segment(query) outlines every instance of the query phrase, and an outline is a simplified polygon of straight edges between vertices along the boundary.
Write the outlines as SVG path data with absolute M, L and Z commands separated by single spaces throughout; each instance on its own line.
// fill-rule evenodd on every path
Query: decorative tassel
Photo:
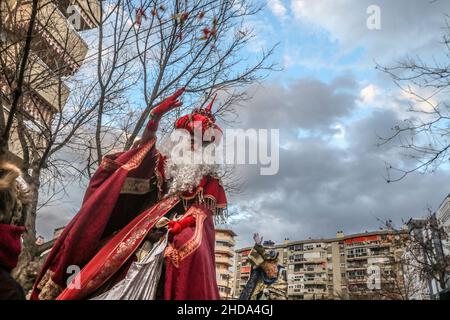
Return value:
M 204 202 L 203 191 L 203 189 L 200 189 L 198 195 L 200 205 L 201 204 Z

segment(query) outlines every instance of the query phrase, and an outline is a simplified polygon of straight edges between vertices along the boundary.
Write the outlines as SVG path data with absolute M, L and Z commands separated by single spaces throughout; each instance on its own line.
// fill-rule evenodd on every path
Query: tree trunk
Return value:
M 31 13 L 30 20 L 28 26 L 27 34 L 24 46 L 21 55 L 20 67 L 17 71 L 18 75 L 13 84 L 11 92 L 11 103 L 9 112 L 3 132 L 1 132 L 0 143 L 0 154 L 4 154 L 8 149 L 8 143 L 13 125 L 14 119 L 17 112 L 22 98 L 24 81 L 25 77 L 25 73 L 27 66 L 31 49 L 31 43 L 33 39 L 33 32 L 37 14 L 38 8 L 38 0 L 33 0 Z
M 40 269 L 43 262 L 43 259 L 39 257 L 36 242 L 36 217 L 38 204 L 40 179 L 40 173 L 34 170 L 32 178 L 27 174 L 24 175 L 33 193 L 32 202 L 30 205 L 26 206 L 26 212 L 23 213 L 27 215 L 25 222 L 26 232 L 23 236 L 22 252 L 19 257 L 19 261 L 17 266 L 13 271 L 14 278 L 18 281 L 25 291 L 26 293 L 31 290 L 38 272 Z

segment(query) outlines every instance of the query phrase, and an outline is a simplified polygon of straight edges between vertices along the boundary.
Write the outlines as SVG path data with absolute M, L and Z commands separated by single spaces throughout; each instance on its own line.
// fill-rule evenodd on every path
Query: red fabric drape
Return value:
M 17 266 L 18 260 L 19 255 L 21 251 L 21 234 L 25 231 L 25 227 L 4 224 L 0 224 L 0 267 L 4 268 L 5 270 L 10 271 Z
M 93 293 L 117 272 L 127 261 L 143 241 L 148 233 L 158 220 L 174 207 L 180 200 L 176 197 L 171 197 L 161 201 L 137 217 L 112 238 L 89 262 L 81 271 L 77 276 L 79 281 L 78 283 L 79 287 L 67 288 L 59 295 L 58 300 L 69 300 L 82 299 Z
M 202 206 L 192 208 L 196 211 L 196 225 L 185 228 L 179 234 L 174 236 L 170 249 L 176 252 L 172 255 L 170 254 L 171 250 L 167 250 L 165 280 L 164 298 L 167 300 L 220 300 L 220 297 L 217 285 L 215 267 L 215 234 L 212 211 Z M 183 258 L 183 252 L 187 249 L 187 256 Z
M 124 219 L 128 224 L 127 218 L 133 211 L 133 203 L 124 198 L 119 202 L 120 192 L 127 176 L 135 175 L 151 177 L 154 173 L 156 151 L 154 147 L 155 141 L 153 140 L 139 148 L 105 158 L 100 167 L 91 180 L 85 195 L 83 203 L 79 212 L 65 228 L 53 247 L 35 283 L 31 297 L 37 300 L 40 290 L 36 287 L 48 271 L 52 272 L 51 280 L 62 288 L 66 288 L 67 267 L 71 265 L 82 267 L 91 259 L 97 249 L 104 234 L 106 227 L 117 220 Z
M 62 288 L 66 288 L 66 268 L 70 265 L 77 265 L 83 268 L 80 274 L 81 288 L 65 289 L 58 299 L 83 299 L 90 295 L 110 278 L 130 257 L 159 218 L 165 214 L 181 199 L 177 196 L 172 197 L 176 202 L 166 199 L 159 202 L 153 207 L 136 217 L 138 213 L 137 209 L 145 199 L 129 195 L 121 195 L 120 192 L 127 177 L 142 178 L 148 179 L 157 174 L 160 196 L 163 192 L 164 172 L 164 157 L 160 155 L 154 147 L 154 140 L 140 148 L 106 158 L 92 179 L 86 192 L 81 210 L 65 229 L 51 251 L 37 280 L 32 295 L 32 299 L 37 299 L 40 291 L 37 285 L 48 270 L 52 271 L 51 279 Z M 184 200 L 193 200 L 194 205 L 187 210 L 186 215 L 195 213 L 195 224 L 187 226 L 171 240 L 170 247 L 174 260 L 167 260 L 165 299 L 219 299 L 215 275 L 215 264 L 214 245 L 215 239 L 212 209 L 226 207 L 226 196 L 219 179 L 207 175 L 194 193 L 181 195 Z M 102 240 L 114 230 L 120 230 L 97 254 L 96 250 Z M 187 250 L 189 254 L 183 255 Z

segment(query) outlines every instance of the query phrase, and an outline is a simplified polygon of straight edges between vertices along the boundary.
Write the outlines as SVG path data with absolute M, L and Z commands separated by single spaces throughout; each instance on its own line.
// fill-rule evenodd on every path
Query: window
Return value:
M 303 245 L 293 245 L 295 246 L 291 246 L 290 245 L 289 250 L 294 251 L 303 251 Z
M 216 246 L 219 246 L 232 247 L 232 246 L 229 242 L 223 241 L 218 240 L 217 242 L 216 240 Z
M 224 280 L 225 281 L 230 280 L 230 279 L 229 275 L 225 274 L 220 274 L 220 280 Z

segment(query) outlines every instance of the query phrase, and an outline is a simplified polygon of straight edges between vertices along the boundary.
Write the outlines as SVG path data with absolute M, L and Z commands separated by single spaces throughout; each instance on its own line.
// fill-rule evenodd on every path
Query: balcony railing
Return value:
M 100 0 L 59 0 L 54 2 L 63 13 L 67 16 L 75 14 L 74 9 L 76 10 L 76 13 L 80 14 L 81 18 L 80 25 L 77 25 L 77 30 L 86 30 L 98 27 L 101 17 L 100 15 L 101 11 Z
M 36 120 L 43 121 L 48 123 L 53 113 L 60 112 L 60 110 L 65 104 L 70 92 L 69 88 L 49 70 L 39 57 L 33 53 L 30 53 L 28 67 L 25 74 L 25 82 L 30 89 L 39 97 L 35 99 L 28 94 L 24 102 L 25 109 L 29 107 L 28 113 Z M 18 63 L 17 58 L 20 49 L 19 44 L 12 44 L 5 41 L 2 46 L 3 56 L 3 61 L 8 72 L 14 72 Z M 7 88 L 6 84 L 2 84 L 2 91 L 5 91 Z M 30 98 L 33 102 L 26 103 Z M 45 102 L 44 105 L 39 102 Z
M 313 273 L 326 273 L 328 269 L 320 267 L 316 267 L 314 268 L 306 268 L 294 269 L 294 274 L 303 274 L 308 273 L 306 274 Z
M 217 235 L 216 233 L 215 240 L 218 241 L 222 241 L 228 243 L 232 246 L 236 245 L 235 244 L 235 240 L 231 237 L 222 235 L 223 234 L 218 233 Z
M 66 75 L 72 74 L 78 70 L 84 59 L 88 50 L 88 46 L 54 3 L 50 2 L 45 2 L 45 4 L 38 9 L 35 31 L 44 41 L 34 41 L 33 46 L 33 50 L 38 51 L 40 56 L 46 56 L 44 60 L 46 64 Z M 18 7 L 15 17 L 12 17 L 9 27 L 13 31 L 18 31 L 24 34 L 27 30 L 31 18 L 32 6 L 31 2 L 25 2 Z M 47 52 L 51 47 L 52 54 Z
M 100 19 L 100 12 L 101 8 L 99 2 L 99 0 L 71 0 L 71 2 L 79 6 L 81 10 L 80 11 L 81 14 L 84 20 L 90 28 L 94 28 L 97 27 Z
M 230 266 L 234 265 L 233 264 L 233 262 L 230 258 L 226 257 L 216 257 L 215 260 L 216 263 L 221 264 L 226 264 Z
M 290 256 L 289 263 L 294 264 L 302 264 L 323 263 L 327 261 L 327 259 L 326 257 L 316 258 L 301 258 L 291 259 L 291 257 Z
M 367 269 L 369 265 L 367 264 L 347 264 L 347 265 L 346 269 L 349 270 L 358 269 L 356 270 L 361 269 Z
M 233 250 L 229 247 L 224 246 L 220 245 L 216 245 L 215 250 L 215 252 L 220 253 L 227 254 L 228 256 L 233 257 L 234 255 L 234 250 Z

